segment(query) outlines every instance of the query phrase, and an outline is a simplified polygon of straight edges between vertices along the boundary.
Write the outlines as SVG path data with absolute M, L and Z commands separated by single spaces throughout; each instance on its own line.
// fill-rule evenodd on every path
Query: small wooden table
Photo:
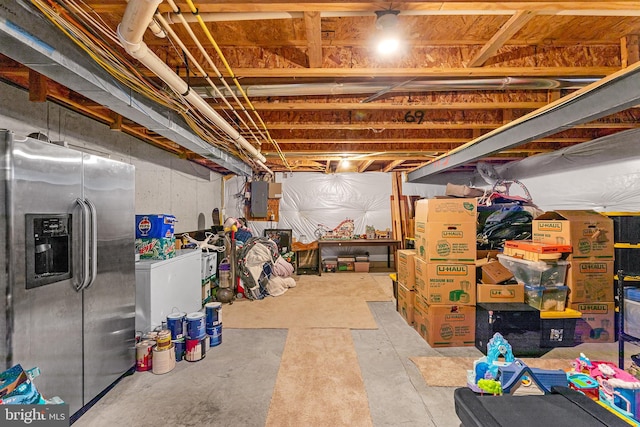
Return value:
M 391 268 L 392 247 L 394 255 L 400 244 L 400 240 L 382 239 L 327 239 L 327 240 L 318 240 L 319 255 L 319 259 L 322 260 L 322 249 L 325 247 L 352 247 L 362 246 L 364 247 L 387 246 L 387 268 Z
M 298 242 L 292 243 L 292 249 L 295 253 L 295 258 L 296 274 L 306 273 L 309 270 L 316 274 L 321 275 L 321 257 L 319 251 L 318 241 L 314 241 L 306 244 Z M 300 259 L 303 253 L 305 257 L 312 256 L 315 266 L 310 268 L 308 263 L 302 266 L 300 264 Z

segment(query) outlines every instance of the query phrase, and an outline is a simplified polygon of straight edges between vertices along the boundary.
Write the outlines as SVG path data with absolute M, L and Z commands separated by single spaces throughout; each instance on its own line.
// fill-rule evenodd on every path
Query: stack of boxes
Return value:
M 141 259 L 156 259 L 161 260 L 173 258 L 175 255 L 175 245 L 174 226 L 176 219 L 174 215 L 160 214 L 146 214 L 142 215 L 136 215 L 136 233 L 135 248 Z
M 414 325 L 415 287 L 415 259 L 416 255 L 415 250 L 407 249 L 405 250 L 398 250 L 396 254 L 398 262 L 397 289 L 397 310 L 409 325 Z
M 615 342 L 615 312 L 613 278 L 614 274 L 614 254 L 613 221 L 609 218 L 592 210 L 573 210 L 569 211 L 551 211 L 537 217 L 533 222 L 533 242 L 550 244 L 571 245 L 573 249 L 572 253 L 567 257 L 568 267 L 566 282 L 568 289 L 568 301 L 569 307 L 582 313 L 582 317 L 578 321 L 575 328 L 575 342 Z
M 476 199 L 461 198 L 449 199 L 424 199 L 416 201 L 415 212 L 415 237 L 416 253 L 415 260 L 414 328 L 433 347 L 463 346 L 474 345 L 475 331 L 476 277 L 475 271 L 476 249 L 476 228 L 477 208 Z

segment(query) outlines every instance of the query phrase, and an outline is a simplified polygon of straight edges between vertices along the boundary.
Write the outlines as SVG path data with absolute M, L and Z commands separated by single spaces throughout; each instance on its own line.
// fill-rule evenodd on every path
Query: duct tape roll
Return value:
M 201 312 L 194 312 L 186 315 L 186 336 L 187 340 L 199 340 L 206 336 L 205 329 L 205 314 Z
M 156 340 L 156 348 L 158 351 L 162 351 L 169 350 L 171 346 L 171 332 L 168 330 L 163 330 L 159 332 L 158 333 Z
M 186 341 L 186 347 L 185 360 L 192 362 L 196 362 L 202 360 L 206 355 L 206 351 L 208 346 L 209 338 L 205 334 L 204 338 L 192 340 L 188 339 Z
M 219 302 L 211 302 L 206 304 L 205 305 L 206 323 L 206 327 L 209 328 L 222 324 L 221 316 L 222 312 L 221 314 L 222 304 Z
M 152 367 L 152 349 L 155 343 L 152 341 L 144 340 L 137 344 L 136 345 L 136 371 L 149 371 Z
M 152 370 L 153 374 L 164 374 L 169 372 L 175 368 L 176 361 L 175 352 L 175 347 L 171 344 L 169 350 L 158 350 L 157 347 L 154 347 L 153 352 L 153 361 L 154 359 Z

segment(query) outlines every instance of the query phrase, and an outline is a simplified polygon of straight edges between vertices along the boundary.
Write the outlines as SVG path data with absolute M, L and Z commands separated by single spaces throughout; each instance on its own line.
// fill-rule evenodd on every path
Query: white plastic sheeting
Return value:
M 640 129 L 633 129 L 549 153 L 530 157 L 517 162 L 510 163 L 497 169 L 503 179 L 518 179 L 527 187 L 536 205 L 544 210 L 567 209 L 592 209 L 603 212 L 610 211 L 640 211 Z M 481 177 L 476 182 L 481 183 Z

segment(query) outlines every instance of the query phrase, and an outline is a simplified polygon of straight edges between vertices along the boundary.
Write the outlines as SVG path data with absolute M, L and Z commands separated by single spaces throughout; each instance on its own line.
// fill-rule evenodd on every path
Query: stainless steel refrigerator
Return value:
M 5 369 L 19 363 L 27 369 L 38 365 L 42 373 L 34 382 L 44 397 L 58 396 L 68 403 L 71 415 L 88 403 L 134 365 L 135 316 L 134 203 L 135 178 L 133 166 L 28 137 L 16 137 L 12 132 L 0 130 L 0 168 L 2 172 L 0 199 L 4 202 L 0 219 L 0 296 L 4 309 L 0 316 L 0 356 Z

